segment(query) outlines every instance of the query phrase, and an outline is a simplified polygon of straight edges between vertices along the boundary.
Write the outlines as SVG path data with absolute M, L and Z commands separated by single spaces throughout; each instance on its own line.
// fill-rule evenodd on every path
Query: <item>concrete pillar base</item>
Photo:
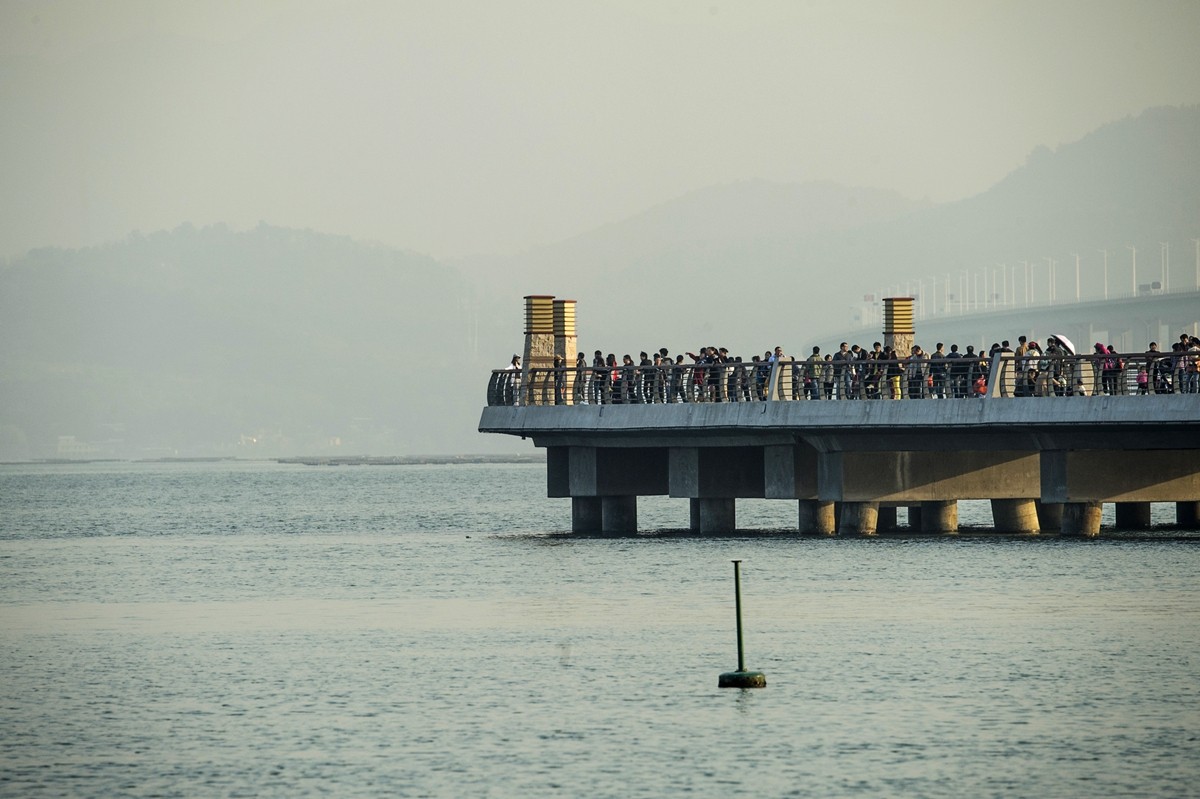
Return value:
M 1115 507 L 1115 524 L 1118 529 L 1127 530 L 1149 529 L 1151 525 L 1151 502 L 1116 502 Z
M 839 523 L 839 533 L 846 535 L 858 535 L 873 536 L 877 533 L 878 513 L 878 503 L 870 502 L 842 502 Z
M 798 527 L 799 532 L 803 534 L 834 535 L 837 530 L 834 503 L 815 500 L 799 500 Z
M 1179 527 L 1193 530 L 1200 529 L 1200 502 L 1176 502 L 1176 522 Z
M 735 500 L 731 498 L 701 498 L 693 501 L 698 511 L 698 532 L 702 534 L 729 534 L 736 531 L 736 507 Z
M 895 506 L 882 506 L 878 508 L 877 519 L 877 532 L 894 532 L 898 530 L 898 508 Z
M 600 497 L 572 497 L 572 533 L 593 533 L 602 531 L 602 503 Z
M 992 499 L 991 504 L 995 532 L 1037 534 L 1040 530 L 1035 499 Z
M 1038 520 L 1041 532 L 1057 532 L 1062 529 L 1063 503 L 1044 503 L 1040 501 L 1036 501 L 1036 507 Z
M 921 529 L 923 516 L 922 511 L 922 505 L 911 505 L 907 506 L 908 522 L 909 531 L 917 531 Z
M 925 533 L 957 533 L 958 527 L 957 500 L 947 500 L 945 501 L 926 501 L 922 503 L 920 518 L 920 532 Z
M 693 533 L 698 533 L 700 530 L 700 519 L 699 500 L 692 497 L 689 501 L 689 530 Z
M 1082 502 L 1080 503 L 1065 503 L 1064 508 L 1062 530 L 1063 535 L 1094 537 L 1099 534 L 1102 508 L 1102 502 Z
M 602 533 L 637 533 L 637 497 L 633 495 L 623 495 L 621 496 L 606 496 L 601 498 L 602 524 Z

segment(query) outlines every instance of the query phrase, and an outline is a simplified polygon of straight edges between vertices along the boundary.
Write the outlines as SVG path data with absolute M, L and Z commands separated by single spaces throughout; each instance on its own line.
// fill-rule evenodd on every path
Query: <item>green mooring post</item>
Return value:
M 746 671 L 744 664 L 743 634 L 742 625 L 740 580 L 740 560 L 732 560 L 734 566 L 735 588 L 735 603 L 738 661 L 738 671 L 722 673 L 719 677 L 718 687 L 760 688 L 766 686 L 765 674 L 758 671 Z

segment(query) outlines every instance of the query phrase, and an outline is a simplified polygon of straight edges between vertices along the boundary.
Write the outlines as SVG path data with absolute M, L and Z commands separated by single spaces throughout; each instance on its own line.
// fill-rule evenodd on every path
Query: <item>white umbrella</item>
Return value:
M 1053 336 L 1066 351 L 1071 355 L 1077 354 L 1075 347 L 1069 339 L 1063 335 L 1059 334 L 1053 334 Z

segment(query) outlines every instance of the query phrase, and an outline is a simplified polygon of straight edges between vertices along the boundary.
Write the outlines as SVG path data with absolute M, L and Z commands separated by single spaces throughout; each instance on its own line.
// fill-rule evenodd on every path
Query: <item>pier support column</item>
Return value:
M 689 499 L 689 530 L 694 533 L 700 532 L 700 518 L 699 501 L 696 497 Z
M 799 500 L 798 525 L 799 532 L 803 534 L 833 535 L 837 532 L 834 503 L 815 500 Z
M 732 533 L 736 530 L 736 515 L 735 500 L 731 498 L 701 498 L 692 500 L 698 514 L 698 533 L 705 534 L 719 533 L 723 534 Z
M 601 498 L 602 526 L 602 533 L 637 533 L 637 497 L 633 495 L 623 495 L 621 496 L 605 496 Z
M 1076 536 L 1095 537 L 1099 534 L 1102 508 L 1102 502 L 1080 502 L 1076 503 L 1064 503 L 1062 534 Z
M 878 503 L 872 502 L 842 502 L 839 524 L 839 533 L 847 535 L 861 535 L 872 536 L 876 534 L 878 519 Z
M 939 501 L 927 501 L 922 503 L 920 518 L 920 531 L 924 533 L 956 533 L 958 529 L 957 501 L 953 500 Z
M 1176 502 L 1176 522 L 1179 527 L 1191 529 L 1200 529 L 1200 502 L 1192 502 Z
M 1058 532 L 1062 530 L 1063 508 L 1063 503 L 1045 503 L 1040 501 L 1036 501 L 1036 508 L 1039 525 L 1041 532 Z
M 1149 529 L 1151 525 L 1151 502 L 1116 502 L 1115 507 L 1115 524 L 1118 529 L 1129 530 L 1140 530 Z
M 920 504 L 907 505 L 908 525 L 909 529 L 913 531 L 917 531 L 922 529 L 922 518 L 923 520 L 922 507 Z
M 1040 530 L 1035 499 L 992 499 L 991 503 L 994 529 L 997 532 L 1038 534 Z
M 572 497 L 572 533 L 593 533 L 602 531 L 602 502 L 600 497 Z

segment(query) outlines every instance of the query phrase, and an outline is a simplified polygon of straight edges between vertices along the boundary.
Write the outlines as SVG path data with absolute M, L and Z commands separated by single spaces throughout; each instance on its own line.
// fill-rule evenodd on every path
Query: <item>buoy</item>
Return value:
M 744 656 L 740 585 L 740 560 L 733 560 L 735 581 L 735 600 L 738 666 L 737 671 L 719 674 L 718 687 L 760 688 L 766 686 L 765 674 L 759 671 L 746 671 L 744 664 Z

